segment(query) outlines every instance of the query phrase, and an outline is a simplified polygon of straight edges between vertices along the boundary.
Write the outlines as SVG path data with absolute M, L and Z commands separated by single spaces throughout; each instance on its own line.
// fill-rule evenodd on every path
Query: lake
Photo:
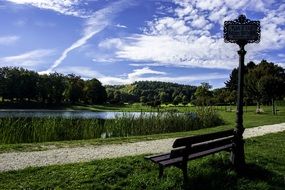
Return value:
M 126 115 L 138 117 L 141 115 L 141 112 L 96 112 L 81 110 L 76 111 L 56 110 L 0 110 L 0 118 L 7 117 L 41 117 L 39 118 L 46 117 L 53 117 L 74 118 L 82 118 L 86 119 L 95 118 L 108 119 L 112 119 L 116 117 L 126 116 Z M 143 112 L 144 115 L 148 115 L 152 112 Z M 155 114 L 155 113 L 151 113 L 153 114 Z

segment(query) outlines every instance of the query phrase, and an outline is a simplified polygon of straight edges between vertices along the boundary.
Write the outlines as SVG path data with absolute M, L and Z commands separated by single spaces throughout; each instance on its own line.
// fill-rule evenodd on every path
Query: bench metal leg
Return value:
M 181 168 L 183 172 L 183 182 L 184 186 L 187 185 L 188 181 L 188 177 L 187 166 L 187 161 L 185 164 L 184 162 Z
M 183 162 L 183 163 L 178 164 L 175 166 L 182 170 L 183 174 L 183 185 L 186 186 L 188 182 L 188 177 L 187 166 L 187 162 Z
M 162 178 L 163 174 L 164 168 L 163 166 L 159 165 L 159 178 Z

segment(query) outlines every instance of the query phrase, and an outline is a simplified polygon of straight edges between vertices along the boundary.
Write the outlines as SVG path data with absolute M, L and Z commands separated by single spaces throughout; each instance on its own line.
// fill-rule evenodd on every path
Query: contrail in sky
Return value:
M 90 39 L 95 35 L 106 28 L 111 22 L 114 17 L 121 11 L 130 5 L 130 1 L 126 0 L 122 0 L 111 4 L 107 7 L 100 10 L 94 13 L 91 17 L 86 20 L 83 36 L 72 44 L 72 45 L 64 50 L 61 55 L 53 64 L 50 68 L 45 71 L 41 72 L 42 73 L 48 73 L 53 72 L 54 69 L 59 66 L 62 62 L 68 55 L 71 51 L 82 46 L 83 45 Z

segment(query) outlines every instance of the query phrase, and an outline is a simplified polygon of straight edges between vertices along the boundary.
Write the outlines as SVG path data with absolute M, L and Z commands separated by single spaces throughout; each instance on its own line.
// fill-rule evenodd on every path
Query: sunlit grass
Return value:
M 128 157 L 113 159 L 98 160 L 86 163 L 61 165 L 25 169 L 23 170 L 0 173 L 0 189 L 97 189 L 151 189 L 155 190 L 174 189 L 176 190 L 183 189 L 183 176 L 181 170 L 174 167 L 165 169 L 165 174 L 162 179 L 158 179 L 158 167 L 148 160 L 144 160 L 143 156 L 136 156 L 134 157 Z M 188 162 L 188 171 L 189 183 L 185 189 L 214 190 L 220 189 L 227 190 L 270 190 L 268 189 L 283 190 L 285 187 L 285 151 L 284 153 L 285 143 L 284 138 L 285 132 L 249 139 L 247 139 L 245 145 L 245 152 L 247 167 L 245 175 L 238 175 L 233 169 L 229 161 L 229 153 L 220 153 Z

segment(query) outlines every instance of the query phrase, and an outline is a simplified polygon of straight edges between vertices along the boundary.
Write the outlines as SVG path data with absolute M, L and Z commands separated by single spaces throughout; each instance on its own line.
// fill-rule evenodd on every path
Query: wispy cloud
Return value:
M 21 38 L 18 36 L 4 36 L 0 37 L 0 45 L 9 45 L 13 44 L 19 40 Z
M 107 27 L 111 22 L 114 17 L 121 11 L 128 6 L 130 1 L 125 0 L 121 0 L 111 4 L 105 8 L 102 9 L 96 12 L 91 16 L 93 17 L 88 18 L 85 23 L 85 26 L 82 37 L 76 41 L 69 47 L 63 51 L 61 55 L 48 70 L 47 70 L 42 73 L 47 73 L 51 72 L 57 67 L 58 67 L 71 51 L 84 45 L 90 39 L 95 35 Z
M 25 52 L 25 53 L 13 56 L 9 56 L 0 58 L 0 65 L 1 67 L 6 66 L 16 66 L 20 67 L 31 68 L 35 69 L 35 67 L 39 65 L 44 63 L 46 58 L 50 56 L 54 53 L 54 50 L 50 49 L 38 49 L 33 51 Z
M 89 16 L 88 15 L 87 12 L 79 8 L 80 2 L 80 0 L 6 0 L 13 3 L 25 5 L 29 5 L 43 9 L 46 9 L 55 11 L 65 15 L 69 15 L 79 17 L 85 18 Z
M 167 73 L 165 72 L 153 70 L 148 67 L 145 67 L 141 69 L 136 69 L 131 73 L 128 74 L 128 79 L 133 80 L 135 80 L 140 77 L 147 74 L 158 75 L 166 75 Z

